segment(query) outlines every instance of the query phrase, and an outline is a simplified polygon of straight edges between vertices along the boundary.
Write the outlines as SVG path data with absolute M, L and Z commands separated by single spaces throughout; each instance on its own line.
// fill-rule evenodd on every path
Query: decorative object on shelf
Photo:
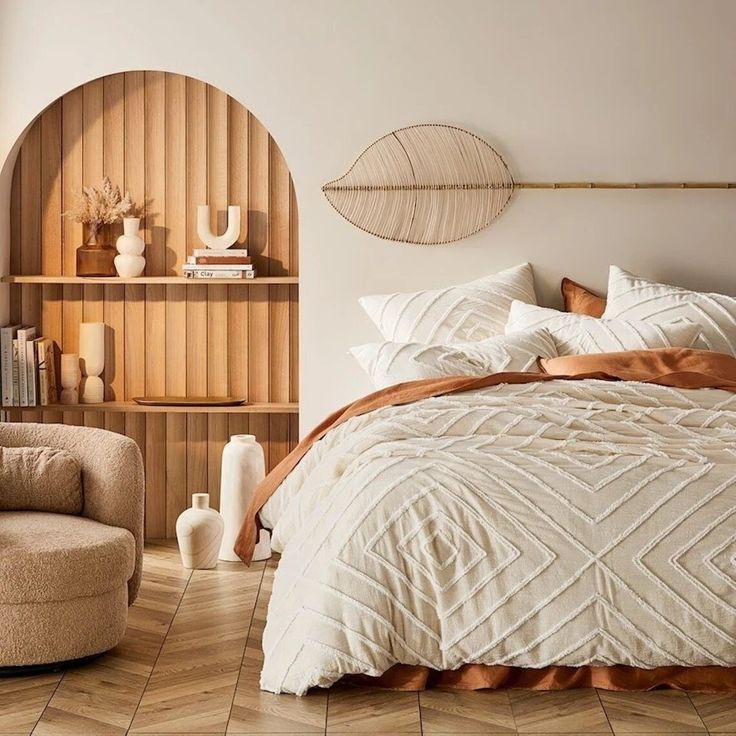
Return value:
M 116 276 L 114 261 L 116 250 L 101 237 L 104 227 L 119 221 L 134 207 L 128 192 L 122 197 L 118 187 L 113 185 L 108 177 L 104 177 L 99 187 L 83 187 L 83 193 L 64 215 L 86 226 L 88 237 L 86 243 L 77 249 L 76 262 L 77 276 Z
M 228 561 L 239 561 L 239 557 L 235 554 L 233 548 L 255 488 L 265 476 L 265 464 L 263 448 L 257 443 L 254 435 L 242 434 L 231 436 L 222 453 L 220 496 L 220 512 L 224 521 L 224 531 L 218 559 Z M 264 560 L 271 556 L 269 532 L 261 529 L 261 536 L 252 560 Z
M 244 399 L 236 397 L 199 397 L 195 396 L 181 397 L 163 397 L 135 397 L 131 400 L 143 406 L 201 406 L 205 407 L 209 406 L 213 407 L 222 406 L 237 406 L 245 403 Z
M 79 361 L 83 378 L 81 385 L 81 403 L 88 404 L 95 404 L 104 402 L 104 384 L 101 378 L 105 363 L 105 333 L 106 325 L 102 322 L 81 322 L 79 332 Z
M 343 176 L 324 185 L 323 191 L 328 200 L 341 215 L 358 228 L 385 239 L 416 244 L 445 244 L 469 236 L 486 227 L 503 211 L 516 189 L 736 189 L 735 182 L 516 182 L 500 154 L 485 141 L 468 131 L 452 126 L 437 124 L 422 124 L 399 129 L 377 140 L 366 149 Z
M 79 365 L 79 355 L 71 353 L 63 353 L 61 356 L 60 380 L 62 388 L 60 395 L 60 404 L 79 404 L 79 393 L 78 389 L 81 378 L 81 373 Z
M 209 205 L 199 205 L 197 208 L 197 232 L 200 239 L 208 248 L 217 251 L 224 251 L 235 243 L 240 235 L 241 213 L 239 206 L 228 206 L 228 218 L 227 227 L 225 233 L 218 236 L 212 233 L 210 225 L 210 209 Z
M 194 493 L 192 497 L 192 507 L 184 511 L 178 518 L 176 524 L 176 533 L 183 567 L 190 569 L 211 569 L 217 566 L 218 555 L 224 528 L 224 522 L 222 516 L 215 510 L 209 507 L 209 493 Z
M 145 259 L 142 254 L 145 248 L 145 242 L 139 234 L 140 217 L 123 217 L 123 235 L 119 236 L 116 242 L 116 246 L 118 253 L 114 260 L 115 267 L 119 276 L 123 278 L 132 278 L 140 276 L 145 268 Z

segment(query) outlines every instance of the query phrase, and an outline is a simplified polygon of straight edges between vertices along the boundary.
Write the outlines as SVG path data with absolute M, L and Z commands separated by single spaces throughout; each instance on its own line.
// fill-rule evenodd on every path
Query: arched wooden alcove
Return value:
M 258 120 L 233 98 L 204 82 L 172 73 L 139 71 L 106 76 L 70 91 L 43 111 L 26 134 L 14 172 L 11 201 L 11 321 L 38 326 L 39 334 L 55 339 L 64 352 L 77 352 L 80 321 L 103 321 L 109 326 L 105 379 L 107 403 L 96 407 L 8 412 L 9 420 L 59 422 L 107 428 L 135 438 L 144 456 L 147 476 L 146 533 L 149 538 L 173 536 L 176 517 L 187 506 L 190 494 L 208 489 L 217 508 L 221 449 L 231 433 L 254 433 L 264 447 L 269 468 L 276 464 L 298 440 L 298 251 L 296 202 L 289 171 L 278 147 Z M 105 175 L 149 208 L 143 225 L 147 260 L 145 278 L 131 284 L 75 279 L 75 250 L 83 241 L 82 227 L 61 215 L 83 185 L 98 184 Z M 221 233 L 227 204 L 242 206 L 241 241 L 252 253 L 260 279 L 233 285 L 183 283 L 180 266 L 199 243 L 196 234 L 196 205 L 210 203 L 214 225 Z M 253 405 L 225 413 L 145 411 L 127 401 L 139 395 L 229 395 L 245 396 Z

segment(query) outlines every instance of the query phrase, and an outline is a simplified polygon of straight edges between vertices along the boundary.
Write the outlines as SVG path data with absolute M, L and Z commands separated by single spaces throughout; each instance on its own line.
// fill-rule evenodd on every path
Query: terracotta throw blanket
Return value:
M 715 388 L 736 393 L 736 359 L 726 355 L 688 349 L 666 349 L 623 353 L 559 358 L 542 361 L 542 372 L 535 374 L 500 374 L 479 378 L 462 377 L 420 381 L 394 386 L 369 395 L 332 414 L 305 438 L 292 453 L 275 468 L 258 488 L 244 522 L 235 550 L 245 562 L 249 562 L 257 535 L 258 513 L 310 450 L 331 432 L 352 419 L 391 407 L 412 404 L 429 398 L 482 394 L 484 389 L 517 385 L 543 383 L 552 381 L 589 382 L 585 386 L 606 386 L 600 382 L 634 381 L 679 389 Z M 736 690 L 736 676 L 731 666 L 575 666 L 512 666 L 475 664 L 454 665 L 452 671 L 440 671 L 430 666 L 395 664 L 387 666 L 346 668 L 343 672 L 364 672 L 359 676 L 364 682 L 367 676 L 379 685 L 414 689 L 434 684 L 466 688 L 513 686 L 546 689 L 587 686 L 606 687 L 613 689 L 647 689 L 663 685 L 709 691 Z M 279 675 L 278 653 L 267 653 L 262 686 L 273 691 L 302 692 L 312 685 L 326 685 L 340 676 L 326 672 L 321 679 L 303 675 L 300 681 L 292 671 Z M 514 411 L 514 398 L 510 397 L 506 412 Z M 667 660 L 657 654 L 651 661 Z M 267 626 L 264 651 L 269 642 Z M 273 630 L 281 625 L 274 621 Z M 287 636 L 284 629 L 278 637 Z M 294 488 L 288 490 L 293 499 Z

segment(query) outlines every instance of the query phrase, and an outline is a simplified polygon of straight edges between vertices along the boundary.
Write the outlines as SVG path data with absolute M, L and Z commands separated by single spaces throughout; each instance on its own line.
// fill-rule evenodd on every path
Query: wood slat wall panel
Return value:
M 196 205 L 210 203 L 213 229 L 224 231 L 227 204 L 239 204 L 242 212 L 240 244 L 250 249 L 260 275 L 298 275 L 297 212 L 293 186 L 285 160 L 264 127 L 240 103 L 201 81 L 163 72 L 127 72 L 98 79 L 72 91 L 45 110 L 28 132 L 14 172 L 11 199 L 11 272 L 23 274 L 75 275 L 77 249 L 84 241 L 83 227 L 61 216 L 84 186 L 95 185 L 106 175 L 147 209 L 142 231 L 146 241 L 147 276 L 176 276 L 192 247 L 200 247 L 196 232 Z M 239 395 L 251 401 L 298 401 L 298 287 L 254 285 L 25 285 L 11 286 L 11 317 L 35 324 L 67 352 L 77 352 L 80 321 L 103 321 L 107 324 L 105 381 L 107 400 L 127 400 L 140 395 Z M 146 532 L 149 537 L 174 536 L 176 518 L 188 504 L 190 493 L 208 490 L 218 507 L 221 451 L 230 434 L 254 433 L 262 444 L 270 468 L 298 442 L 298 415 L 172 414 L 13 411 L 7 418 L 18 421 L 37 419 L 101 426 L 131 436 L 141 448 L 147 473 Z M 112 242 L 122 232 L 119 223 L 106 234 Z

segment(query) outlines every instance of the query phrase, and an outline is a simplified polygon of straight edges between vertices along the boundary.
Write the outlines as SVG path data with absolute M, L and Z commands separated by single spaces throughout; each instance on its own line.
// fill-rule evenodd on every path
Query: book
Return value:
M 223 256 L 202 256 L 198 257 L 191 257 L 187 262 L 199 265 L 251 265 L 252 259 L 248 256 L 237 256 L 233 257 Z
M 27 348 L 27 342 L 32 341 L 36 336 L 36 331 L 35 327 L 22 327 L 17 333 L 18 347 L 19 403 L 20 407 L 25 407 L 29 406 L 29 387 L 28 383 Z
M 0 369 L 2 389 L 2 406 L 13 406 L 13 339 L 17 337 L 17 332 L 21 325 L 8 325 L 0 329 Z
M 226 271 L 240 270 L 244 271 L 249 270 L 253 270 L 253 265 L 249 264 L 218 264 L 203 266 L 196 264 L 185 263 L 182 267 L 184 272 L 203 269 L 215 271 L 219 270 Z
M 28 406 L 39 406 L 39 381 L 37 351 L 39 342 L 43 339 L 39 337 L 28 341 L 26 344 L 26 364 L 27 374 Z
M 197 279 L 235 279 L 248 278 L 248 274 L 253 273 L 253 271 L 231 270 L 212 270 L 205 268 L 197 268 L 199 269 L 185 271 L 185 277 Z
M 234 257 L 241 257 L 248 256 L 248 249 L 238 249 L 230 248 L 222 250 L 218 250 L 207 248 L 198 248 L 193 250 L 193 256 L 196 257 L 223 256 Z
M 39 394 L 40 404 L 43 406 L 58 403 L 58 392 L 56 374 L 56 358 L 57 354 L 56 345 L 54 341 L 48 338 L 42 338 L 36 341 L 39 383 Z
M 12 406 L 20 406 L 19 374 L 19 365 L 18 338 L 13 338 L 12 343 Z

